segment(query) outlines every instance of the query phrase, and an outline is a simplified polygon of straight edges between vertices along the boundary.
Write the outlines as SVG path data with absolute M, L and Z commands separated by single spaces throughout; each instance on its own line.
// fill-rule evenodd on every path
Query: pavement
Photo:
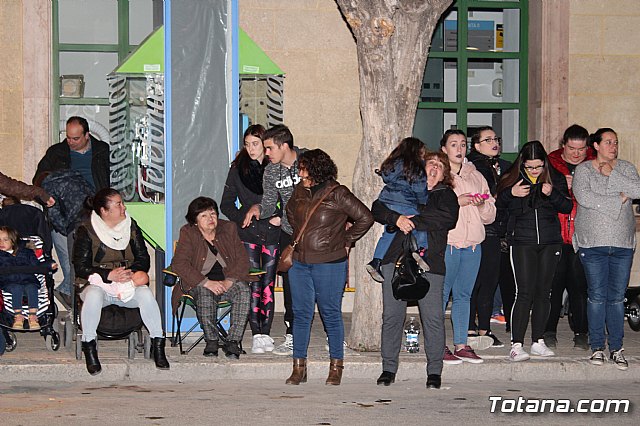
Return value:
M 218 359 L 202 356 L 204 344 L 200 344 L 189 355 L 181 355 L 177 347 L 171 347 L 168 341 L 166 352 L 171 364 L 170 371 L 158 371 L 152 362 L 139 354 L 133 359 L 127 359 L 127 345 L 125 341 L 99 341 L 99 354 L 103 373 L 92 377 L 86 372 L 84 360 L 75 360 L 75 340 L 68 349 L 62 346 L 53 352 L 38 333 L 18 333 L 16 349 L 0 357 L 0 383 L 45 381 L 50 383 L 97 382 L 175 382 L 182 383 L 207 381 L 212 379 L 239 380 L 272 380 L 284 382 L 291 370 L 291 357 L 271 354 L 251 354 L 251 333 L 247 331 L 242 345 L 248 353 L 237 360 L 227 360 L 221 350 Z M 588 360 L 589 352 L 573 348 L 572 333 L 565 318 L 560 320 L 556 356 L 548 358 L 534 357 L 530 361 L 514 363 L 507 360 L 509 347 L 493 348 L 477 352 L 485 361 L 481 364 L 444 365 L 443 383 L 467 380 L 482 381 L 583 381 L 640 380 L 640 333 L 632 331 L 625 323 L 625 353 L 630 365 L 627 371 L 619 371 L 611 362 L 601 366 L 592 366 Z M 343 382 L 368 380 L 375 381 L 381 371 L 380 352 L 358 352 L 346 348 Z M 329 358 L 321 322 L 316 313 L 308 355 L 308 370 L 309 382 L 324 383 L 327 374 Z M 417 354 L 401 353 L 401 363 L 396 380 L 425 379 L 425 357 L 422 348 Z M 283 342 L 284 327 L 282 313 L 276 313 L 272 333 L 277 345 Z M 492 324 L 493 331 L 505 344 L 509 339 L 503 325 Z M 451 324 L 447 318 L 447 343 L 452 344 Z M 350 328 L 351 314 L 344 314 L 346 334 Z

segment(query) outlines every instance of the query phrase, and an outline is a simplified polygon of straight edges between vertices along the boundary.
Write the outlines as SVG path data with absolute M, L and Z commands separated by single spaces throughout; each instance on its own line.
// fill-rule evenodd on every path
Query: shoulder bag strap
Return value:
M 291 243 L 292 247 L 295 247 L 298 243 L 306 228 L 309 222 L 312 215 L 322 202 L 332 191 L 340 185 L 335 185 L 325 193 L 311 209 L 308 213 L 306 219 L 299 232 L 296 239 Z

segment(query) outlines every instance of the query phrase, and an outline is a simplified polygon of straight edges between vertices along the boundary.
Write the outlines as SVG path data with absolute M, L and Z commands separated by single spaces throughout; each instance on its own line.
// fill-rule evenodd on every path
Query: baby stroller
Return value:
M 101 340 L 127 340 L 127 357 L 134 360 L 136 353 L 143 353 L 145 359 L 151 359 L 151 339 L 144 325 L 138 308 L 126 308 L 115 305 L 108 305 L 102 309 L 100 322 L 96 331 L 98 336 L 97 343 Z M 75 351 L 77 360 L 82 359 L 82 353 L 81 340 L 82 336 L 81 315 L 82 302 L 80 295 L 87 281 L 76 277 L 76 282 L 72 292 L 72 313 L 63 320 L 64 346 L 70 348 L 75 335 L 76 340 Z
M 0 297 L 2 300 L 0 315 L 0 327 L 6 338 L 6 350 L 9 352 L 14 350 L 17 346 L 16 332 L 21 333 L 35 332 L 37 331 L 44 337 L 47 349 L 54 351 L 58 350 L 60 346 L 60 336 L 54 329 L 53 325 L 57 314 L 57 307 L 54 302 L 53 295 L 54 280 L 51 273 L 45 274 L 35 274 L 40 283 L 40 287 L 38 293 L 38 301 L 37 316 L 40 327 L 39 331 L 26 329 L 16 330 L 12 328 L 15 313 L 14 306 L 17 301 L 13 301 L 10 293 L 5 291 L 0 292 Z M 34 252 L 36 256 L 41 262 L 45 261 L 42 238 L 36 236 L 30 236 L 21 238 L 22 242 L 34 244 L 35 248 Z M 17 302 L 23 305 L 22 311 L 28 311 L 28 306 L 22 301 Z
M 625 311 L 625 316 L 631 329 L 634 331 L 640 331 L 640 287 L 628 287 L 626 290 L 624 303 Z

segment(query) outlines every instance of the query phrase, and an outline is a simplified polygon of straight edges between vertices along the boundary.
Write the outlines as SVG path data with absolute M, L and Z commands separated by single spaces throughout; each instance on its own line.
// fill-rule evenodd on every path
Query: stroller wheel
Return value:
M 630 327 L 633 331 L 640 331 L 640 297 L 636 297 L 633 301 L 630 302 L 626 310 L 629 314 L 627 316 L 627 320 Z
M 56 351 L 60 348 L 60 340 L 59 335 L 56 331 L 52 331 L 52 333 L 51 334 L 47 334 L 45 338 L 46 346 L 47 350 Z
M 11 352 L 16 349 L 17 345 L 17 341 L 15 333 L 12 331 L 8 330 L 6 336 L 7 337 L 6 342 L 6 352 Z

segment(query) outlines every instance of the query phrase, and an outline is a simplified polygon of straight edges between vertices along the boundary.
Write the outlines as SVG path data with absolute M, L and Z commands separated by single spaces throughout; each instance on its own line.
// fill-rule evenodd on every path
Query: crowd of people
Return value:
M 591 351 L 590 363 L 601 366 L 609 360 L 619 369 L 629 368 L 623 352 L 624 296 L 629 280 L 636 236 L 632 200 L 640 197 L 640 178 L 634 165 L 618 158 L 618 136 L 612 128 L 600 128 L 592 135 L 576 124 L 565 130 L 560 148 L 548 154 L 540 141 L 524 143 L 512 164 L 502 158 L 501 139 L 490 126 L 476 128 L 470 138 L 458 128 L 445 131 L 438 152 L 429 152 L 422 140 L 404 137 L 376 171 L 385 185 L 370 209 L 337 179 L 338 170 L 332 158 L 323 150 L 298 148 L 288 127 L 252 125 L 244 132 L 244 145 L 230 166 L 220 205 L 207 196 L 198 196 L 188 206 L 173 258 L 172 269 L 181 279 L 172 296 L 174 313 L 183 294 L 192 298 L 205 339 L 204 356 L 216 357 L 221 347 L 227 358 L 238 359 L 243 352 L 242 339 L 248 322 L 252 335 L 251 353 L 289 355 L 294 360 L 287 385 L 307 382 L 307 361 L 310 333 L 316 305 L 326 331 L 330 361 L 326 385 L 340 385 L 344 366 L 344 330 L 341 307 L 351 248 L 377 221 L 385 227 L 366 268 L 373 280 L 379 282 L 383 305 L 381 337 L 382 372 L 376 384 L 392 385 L 398 371 L 407 301 L 394 298 L 392 282 L 405 237 L 411 233 L 417 244 L 411 255 L 431 289 L 418 301 L 427 360 L 427 388 L 440 388 L 443 364 L 483 363 L 477 351 L 506 345 L 491 331 L 492 315 L 501 308 L 510 337 L 509 361 L 555 356 L 558 320 L 564 307 L 563 292 L 567 291 L 575 348 Z M 26 198 L 40 197 L 49 207 L 85 205 L 84 214 L 75 206 L 71 216 L 59 219 L 51 234 L 65 279 L 58 292 L 64 302 L 72 304 L 69 280 L 81 282 L 82 349 L 89 374 L 101 372 L 95 341 L 102 308 L 109 305 L 137 308 L 150 336 L 153 359 L 158 369 L 169 369 L 159 308 L 148 285 L 149 256 L 139 226 L 128 214 L 120 193 L 109 187 L 103 143 L 90 136 L 86 120 L 74 116 L 67 121 L 67 140 L 51 147 L 39 165 L 34 183 L 43 187 L 60 176 L 73 187 L 51 195 L 38 186 L 30 187 L 0 175 L 1 188 Z M 33 264 L 27 248 L 18 247 L 17 232 L 7 225 L 0 228 L 0 252 L 8 265 L 20 256 Z M 283 343 L 277 347 L 271 333 L 275 303 L 275 285 L 278 273 L 282 278 L 286 329 Z M 21 299 L 23 290 L 28 296 L 28 326 L 36 328 L 33 279 L 9 280 L 2 278 L 0 285 Z M 221 301 L 232 304 L 230 326 L 221 343 L 217 313 Z M 283 249 L 294 247 L 290 269 L 277 267 Z M 449 304 L 453 341 L 447 346 L 445 313 Z M 24 315 L 17 309 L 14 327 L 23 327 Z M 525 338 L 530 324 L 530 340 Z

